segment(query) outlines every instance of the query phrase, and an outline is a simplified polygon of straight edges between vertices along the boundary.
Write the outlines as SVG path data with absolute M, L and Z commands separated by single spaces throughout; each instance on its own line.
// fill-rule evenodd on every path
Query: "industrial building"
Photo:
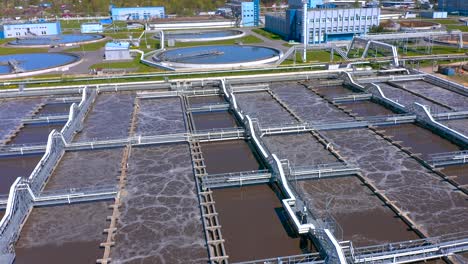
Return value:
M 149 20 L 157 18 L 165 18 L 165 7 L 125 7 L 121 8 L 111 7 L 111 16 L 113 20 Z
M 37 36 L 52 35 L 56 35 L 61 33 L 61 27 L 60 22 L 43 22 L 39 23 L 29 23 L 7 24 L 3 25 L 3 32 L 3 38 L 13 38 L 26 37 Z
M 110 42 L 105 44 L 105 59 L 108 60 L 131 60 L 132 58 L 130 54 L 130 43 L 128 42 Z
M 424 18 L 437 19 L 442 19 L 447 18 L 448 13 L 446 12 L 428 11 L 426 12 L 420 12 L 420 16 Z
M 445 11 L 449 13 L 454 13 L 460 15 L 468 15 L 468 1 L 464 0 L 439 0 L 438 5 L 439 12 L 440 11 Z
M 332 40 L 342 40 L 351 39 L 355 35 L 366 34 L 374 26 L 379 26 L 380 8 L 315 8 L 322 5 L 322 1 L 309 0 L 307 4 L 308 9 L 306 20 L 307 44 L 317 44 L 326 42 Z M 304 22 L 302 3 L 300 0 L 290 0 L 289 3 L 290 8 L 284 13 L 267 14 L 265 18 L 265 27 L 267 30 L 280 35 L 286 39 L 303 42 L 303 20 Z
M 236 22 L 237 26 L 248 27 L 259 26 L 260 16 L 260 0 L 246 1 L 238 0 L 234 0 L 227 4 L 227 5 L 232 11 L 233 16 L 236 18 Z
M 102 33 L 103 31 L 103 25 L 100 23 L 95 22 L 91 22 L 89 23 L 85 23 L 81 24 L 81 33 Z
M 382 7 L 415 7 L 415 1 L 413 0 L 384 0 L 379 2 L 384 6 Z

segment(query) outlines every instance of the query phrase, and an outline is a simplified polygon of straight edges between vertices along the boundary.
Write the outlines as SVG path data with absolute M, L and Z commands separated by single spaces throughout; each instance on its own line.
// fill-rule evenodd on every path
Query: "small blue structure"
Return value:
M 102 25 L 108 25 L 112 24 L 112 19 L 101 19 L 100 22 Z
M 81 33 L 102 33 L 103 31 L 103 26 L 101 23 L 91 22 L 89 23 L 85 23 L 81 24 Z
M 60 22 L 55 22 L 31 23 L 11 24 L 7 24 L 3 25 L 4 38 L 14 38 L 27 37 L 38 36 L 53 35 L 57 35 L 61 33 L 61 29 Z
M 130 55 L 130 43 L 128 42 L 107 42 L 105 46 L 105 59 L 108 60 L 131 60 L 132 58 Z
M 240 24 L 244 27 L 253 27 L 254 25 L 254 3 L 252 2 L 242 2 L 241 5 L 241 10 L 242 24 Z
M 226 5 L 231 9 L 233 14 L 238 20 L 237 22 L 239 26 L 244 27 L 249 27 L 258 26 L 260 22 L 260 0 L 233 0 Z
M 254 5 L 254 26 L 257 27 L 259 26 L 260 22 L 260 0 L 255 0 L 253 1 Z
M 112 7 L 110 13 L 111 11 L 111 16 L 114 21 L 137 20 L 150 20 L 156 18 L 165 18 L 165 7 L 126 7 L 120 8 Z

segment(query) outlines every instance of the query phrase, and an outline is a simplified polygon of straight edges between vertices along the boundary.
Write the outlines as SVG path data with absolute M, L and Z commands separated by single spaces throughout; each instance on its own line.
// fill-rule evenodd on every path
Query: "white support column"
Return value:
M 163 30 L 161 30 L 160 33 L 160 49 L 163 50 L 165 49 L 165 39 Z
M 308 11 L 307 4 L 308 6 L 307 0 L 304 0 L 302 1 L 303 5 L 303 22 L 302 20 L 303 26 L 303 46 L 303 62 L 306 62 L 307 58 L 306 51 L 307 53 L 307 47 L 308 41 L 307 43 L 308 38 L 307 25 L 307 9 Z
M 464 46 L 463 34 L 461 31 L 459 34 L 459 47 L 461 50 Z

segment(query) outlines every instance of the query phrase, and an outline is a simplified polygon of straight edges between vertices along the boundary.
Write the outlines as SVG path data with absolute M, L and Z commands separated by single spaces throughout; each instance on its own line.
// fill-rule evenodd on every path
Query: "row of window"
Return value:
M 312 23 L 315 22 L 321 22 L 325 23 L 326 22 L 330 22 L 335 21 L 333 22 L 344 21 L 354 21 L 354 20 L 358 21 L 362 21 L 367 20 L 369 21 L 373 19 L 376 20 L 378 19 L 378 16 L 361 16 L 355 15 L 357 16 L 347 17 L 343 17 L 341 16 L 337 17 L 317 18 L 308 20 Z
M 15 32 L 15 34 L 14 35 L 10 33 L 6 35 L 9 37 L 20 37 L 22 35 L 21 32 Z M 40 31 L 40 33 L 36 32 L 33 33 L 36 34 L 47 35 L 47 31 Z M 28 34 L 28 32 L 24 32 L 24 36 L 27 36 Z
M 315 31 L 315 35 L 319 35 L 319 31 L 323 33 L 323 32 L 332 33 L 349 32 L 353 32 L 360 31 L 362 32 L 366 30 L 366 28 L 368 32 L 372 26 L 358 26 L 354 27 L 327 27 L 325 31 L 321 30 L 319 30 Z M 312 36 L 313 36 L 314 32 L 313 31 L 309 31 L 309 35 Z
M 28 26 L 27 28 L 28 30 L 33 29 L 46 29 L 49 27 L 45 26 Z M 24 27 L 12 27 L 14 28 L 9 28 L 9 30 L 23 30 L 26 28 Z

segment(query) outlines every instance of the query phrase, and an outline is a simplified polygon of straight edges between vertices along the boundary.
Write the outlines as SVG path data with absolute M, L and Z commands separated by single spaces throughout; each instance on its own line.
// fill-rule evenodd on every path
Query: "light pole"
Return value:
M 306 51 L 307 53 L 307 43 L 308 45 L 307 38 L 308 40 L 307 35 L 308 35 L 307 30 L 307 10 L 308 0 L 302 0 L 303 8 L 303 22 L 302 20 L 303 26 L 303 62 L 306 62 L 307 58 Z

